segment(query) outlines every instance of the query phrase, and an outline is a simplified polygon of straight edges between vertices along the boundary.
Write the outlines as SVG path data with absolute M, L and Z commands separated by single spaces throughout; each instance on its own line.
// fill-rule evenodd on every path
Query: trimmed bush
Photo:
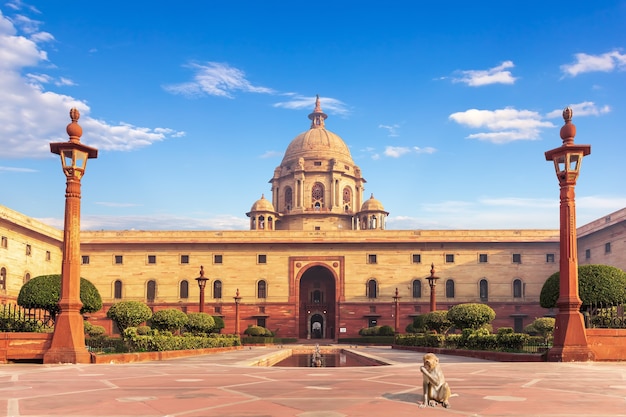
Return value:
M 46 310 L 54 320 L 60 311 L 58 304 L 60 299 L 61 283 L 61 274 L 53 274 L 34 277 L 22 286 L 18 295 L 17 304 L 25 308 L 34 308 Z M 97 312 L 102 308 L 102 299 L 97 289 L 91 282 L 84 278 L 80 278 L 80 299 L 83 305 L 80 311 L 81 314 Z
M 149 307 L 142 302 L 134 301 L 123 301 L 112 305 L 111 307 L 107 312 L 107 317 L 115 322 L 122 333 L 129 327 L 135 327 L 147 321 L 152 317 L 152 313 Z
M 180 310 L 175 308 L 170 308 L 157 311 L 153 314 L 150 320 L 152 327 L 156 329 L 174 332 L 178 331 L 188 324 L 189 318 L 187 314 Z
M 531 322 L 532 328 L 536 333 L 536 334 L 540 336 L 544 339 L 544 343 L 546 343 L 551 339 L 554 332 L 555 324 L 555 318 L 546 317 L 535 319 L 532 324 Z
M 496 315 L 494 310 L 486 304 L 474 303 L 466 303 L 464 304 L 459 304 L 449 308 L 447 316 L 453 326 L 459 329 L 478 329 L 490 323 L 495 319 Z
M 188 322 L 186 325 L 186 329 L 190 332 L 194 334 L 209 333 L 214 329 L 216 324 L 214 317 L 206 313 L 197 313 L 193 312 L 187 314 L 188 318 Z
M 593 304 L 598 303 L 614 306 L 626 302 L 626 272 L 616 267 L 605 265 L 580 265 L 578 268 L 579 296 L 582 302 L 581 310 Z M 552 308 L 556 307 L 560 289 L 560 273 L 556 272 L 549 277 L 544 284 L 540 294 L 540 306 L 546 308 Z
M 263 327 L 254 325 L 250 325 L 244 332 L 244 334 L 249 336 L 256 337 L 254 336 L 261 337 L 273 337 L 273 333 L 270 330 Z
M 219 316 L 212 316 L 215 322 L 215 325 L 212 331 L 214 333 L 220 333 L 222 329 L 226 328 L 225 327 L 225 324 L 223 318 Z
M 444 310 L 439 310 L 441 311 L 436 311 L 427 313 L 423 315 L 423 324 L 426 329 L 434 331 L 441 334 L 445 334 L 450 328 L 452 324 L 448 317 L 448 312 Z

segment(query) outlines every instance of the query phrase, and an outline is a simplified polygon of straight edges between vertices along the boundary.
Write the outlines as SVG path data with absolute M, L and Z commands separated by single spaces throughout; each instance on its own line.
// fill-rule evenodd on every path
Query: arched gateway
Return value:
M 304 339 L 335 339 L 337 322 L 336 316 L 337 294 L 337 278 L 333 269 L 321 264 L 314 264 L 303 267 L 299 274 L 298 293 L 299 318 L 298 327 L 298 337 Z

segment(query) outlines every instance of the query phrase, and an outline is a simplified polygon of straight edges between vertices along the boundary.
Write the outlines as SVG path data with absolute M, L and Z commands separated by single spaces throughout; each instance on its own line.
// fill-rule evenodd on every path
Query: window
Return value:
M 257 298 L 265 299 L 267 296 L 267 285 L 265 280 L 260 280 L 257 285 Z
M 180 263 L 183 264 L 189 264 L 189 255 L 181 255 L 180 259 Z
M 369 318 L 368 321 L 368 327 L 373 327 L 377 326 L 377 319 L 375 318 Z
M 551 253 L 547 254 L 546 255 L 546 262 L 549 263 L 554 263 L 555 261 L 555 255 Z
M 479 254 L 479 263 L 487 263 L 488 261 L 488 254 Z
M 222 264 L 223 262 L 223 257 L 220 253 L 219 255 L 215 254 L 213 258 L 215 264 Z
M 156 264 L 156 255 L 148 255 L 148 264 Z
M 320 161 L 314 161 L 314 166 L 322 166 L 322 162 Z
M 7 282 L 6 283 L 7 275 L 7 271 L 5 267 L 2 267 L 0 270 L 0 289 L 5 290 L 6 290 L 6 286 Z
M 371 264 L 376 264 L 377 262 L 377 255 L 375 254 L 369 254 L 368 257 L 368 263 Z
M 521 264 L 521 254 L 513 254 L 512 257 L 512 262 L 515 263 Z
M 421 281 L 417 279 L 413 281 L 412 286 L 412 294 L 413 298 L 421 298 L 422 296 L 422 288 Z
M 216 280 L 213 284 L 213 298 L 216 299 L 221 299 L 222 297 L 222 283 L 220 280 Z
M 214 309 L 214 313 L 219 314 L 221 314 L 221 306 L 215 306 Z
M 513 282 L 513 297 L 516 298 L 521 298 L 523 295 L 523 290 L 522 281 L 519 279 L 515 279 Z
M 258 263 L 261 264 L 266 264 L 267 260 L 267 256 L 264 254 L 259 254 L 258 257 Z
M 591 257 L 591 253 L 590 249 L 586 249 L 585 252 L 585 257 L 586 259 L 590 259 Z
M 483 303 L 484 302 L 488 301 L 488 292 L 489 294 L 488 287 L 488 281 L 485 279 L 481 279 L 479 283 L 479 293 L 480 299 Z
M 116 280 L 114 283 L 114 298 L 117 299 L 122 299 L 122 283 L 120 280 Z
M 611 243 L 609 242 L 605 244 L 605 253 L 610 253 L 611 251 Z
M 147 292 L 146 297 L 148 302 L 151 303 L 155 301 L 156 297 L 156 281 L 152 280 L 149 280 L 147 284 Z
M 123 264 L 123 256 L 121 255 L 115 255 L 114 259 L 115 263 L 116 264 L 121 265 L 119 264 Z
M 324 206 L 324 188 L 322 184 L 318 182 L 314 184 L 311 190 L 312 206 L 315 210 L 320 210 L 320 208 Z
M 367 297 L 372 299 L 377 298 L 377 285 L 376 280 L 372 279 L 367 282 Z
M 412 257 L 412 263 L 417 264 L 421 263 L 421 254 L 413 254 Z
M 180 297 L 181 299 L 185 299 L 189 298 L 189 284 L 187 280 L 184 280 L 180 282 L 180 289 L 179 287 Z
M 32 252 L 32 248 L 30 244 L 26 244 L 26 250 L 25 254 L 28 256 L 31 256 Z
M 452 279 L 448 279 L 445 284 L 445 294 L 446 298 L 454 298 L 455 296 L 455 284 L 453 280 Z
M 51 259 L 51 253 L 50 251 L 46 251 L 46 261 L 50 261 Z
M 31 275 L 30 273 L 26 273 L 24 277 L 24 278 L 23 282 L 26 283 L 31 280 Z
M 2 236 L 1 239 L 1 247 L 3 248 L 7 248 L 8 246 L 8 238 L 6 236 Z
M 513 318 L 514 322 L 514 326 L 513 326 L 515 334 L 516 333 L 523 333 L 524 331 L 523 321 L 523 317 L 515 317 Z
M 454 263 L 454 254 L 446 254 L 445 257 L 445 262 L 448 263 Z
M 90 259 L 89 255 L 85 255 L 81 256 L 81 264 L 84 265 L 88 265 L 90 263 Z
M 264 327 L 266 327 L 266 318 L 257 318 L 257 326 Z
M 292 190 L 289 186 L 285 189 L 284 200 L 285 211 L 289 212 L 292 208 L 293 204 L 293 195 Z

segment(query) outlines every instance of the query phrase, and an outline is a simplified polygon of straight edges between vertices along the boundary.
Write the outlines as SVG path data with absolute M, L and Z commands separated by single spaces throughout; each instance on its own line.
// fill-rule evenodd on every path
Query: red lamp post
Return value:
M 233 297 L 235 302 L 235 334 L 240 337 L 240 318 L 239 307 L 241 299 L 239 292 L 239 288 L 236 291 L 236 295 L 237 296 Z
M 84 341 L 84 320 L 80 312 L 82 305 L 80 298 L 80 215 L 81 179 L 85 171 L 87 159 L 92 158 L 97 158 L 97 149 L 84 145 L 79 141 L 82 134 L 82 127 L 77 123 L 81 113 L 75 108 L 71 108 L 70 113 L 71 123 L 65 128 L 70 138 L 68 142 L 50 143 L 51 152 L 61 156 L 62 168 L 67 180 L 66 185 L 61 290 L 59 305 L 60 311 L 55 322 L 55 328 L 50 348 L 44 355 L 43 363 L 90 363 L 91 358 Z
M 432 312 L 436 311 L 436 288 L 437 280 L 440 279 L 433 274 L 435 274 L 434 263 L 431 266 L 430 276 L 427 278 L 430 288 L 430 311 Z
M 578 272 L 575 201 L 575 187 L 583 157 L 590 154 L 590 145 L 577 145 L 573 143 L 576 132 L 576 127 L 571 121 L 573 113 L 572 108 L 568 107 L 563 111 L 564 125 L 560 131 L 560 136 L 563 141 L 562 146 L 545 152 L 546 160 L 554 162 L 556 173 L 560 188 L 560 260 L 559 297 L 557 301 L 558 312 L 556 317 L 553 348 L 548 351 L 548 360 L 561 362 L 570 361 L 586 361 L 594 359 L 594 355 L 587 342 L 583 318 L 579 311 L 582 303 L 578 293 Z
M 204 312 L 205 298 L 205 289 L 208 278 L 204 277 L 204 273 L 203 266 L 201 266 L 200 271 L 200 275 L 199 277 L 195 278 L 198 284 L 200 293 L 199 298 L 199 312 Z
M 399 305 L 399 301 L 401 297 L 399 295 L 398 288 L 395 289 L 395 294 L 393 298 L 395 306 L 395 332 L 396 334 L 400 333 L 400 316 Z

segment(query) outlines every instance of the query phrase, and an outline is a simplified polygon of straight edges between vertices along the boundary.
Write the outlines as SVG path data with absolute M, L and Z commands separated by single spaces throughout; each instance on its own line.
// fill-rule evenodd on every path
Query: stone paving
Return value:
M 292 368 L 249 366 L 260 358 L 279 351 L 280 347 L 255 347 L 249 349 L 163 361 L 122 364 L 47 365 L 33 364 L 0 364 L 0 416 L 140 416 L 144 417 L 187 416 L 263 417 L 424 416 L 543 416 L 547 417 L 604 416 L 626 416 L 626 362 L 546 363 L 494 362 L 469 358 L 440 355 L 441 366 L 452 389 L 451 407 L 418 408 L 421 398 L 421 353 L 377 347 L 357 347 L 356 351 L 392 363 L 387 366 L 332 368 Z

